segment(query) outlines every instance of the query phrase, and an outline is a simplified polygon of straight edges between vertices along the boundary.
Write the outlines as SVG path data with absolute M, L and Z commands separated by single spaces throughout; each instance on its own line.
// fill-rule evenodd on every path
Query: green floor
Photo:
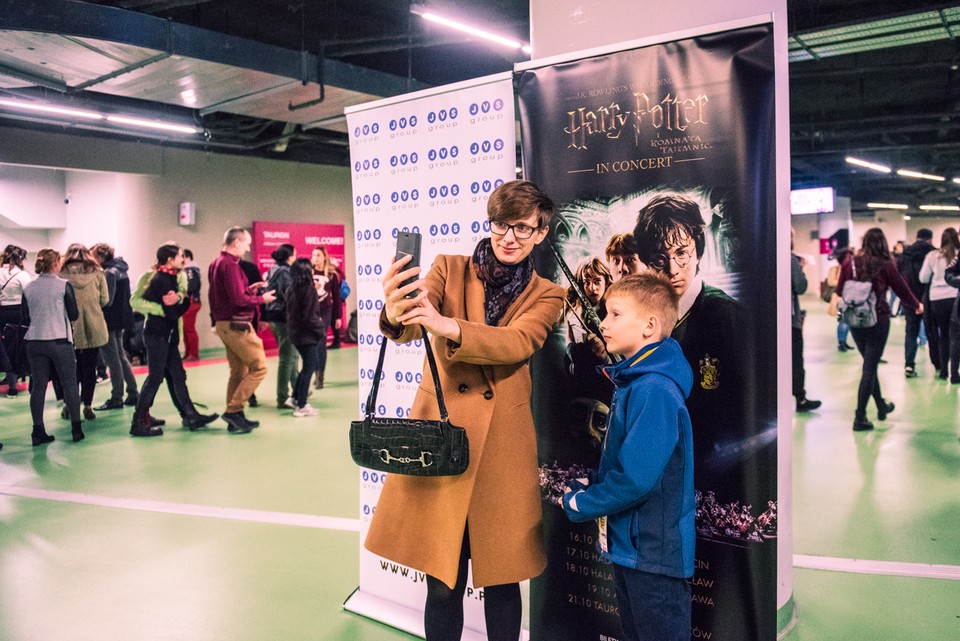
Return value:
M 347 425 L 358 407 L 355 348 L 330 351 L 326 387 L 311 399 L 323 412 L 317 419 L 297 419 L 274 409 L 273 377 L 258 390 L 264 406 L 250 413 L 264 424 L 250 435 L 228 435 L 222 422 L 206 432 L 191 433 L 180 428 L 165 390 L 160 392 L 154 413 L 172 422 L 162 439 L 133 439 L 126 435 L 131 409 L 102 413 L 85 427 L 89 438 L 78 446 L 69 441 L 69 429 L 50 400 L 46 420 L 58 441 L 46 447 L 30 447 L 28 398 L 0 399 L 0 584 L 0 641 L 119 641 L 410 640 L 411 636 L 342 611 L 339 606 L 357 585 L 358 538 L 356 531 L 326 528 L 316 517 L 356 520 L 359 493 L 356 472 L 347 452 Z M 833 323 L 812 298 L 803 304 L 812 310 L 806 330 L 809 396 L 826 401 L 821 411 L 797 418 L 794 437 L 795 553 L 805 555 L 960 566 L 960 443 L 958 439 L 958 388 L 932 380 L 928 361 L 921 367 L 921 377 L 907 382 L 902 376 L 902 320 L 895 322 L 881 376 L 886 395 L 898 408 L 876 433 L 854 434 L 850 428 L 860 361 L 857 355 L 836 353 Z M 803 640 L 960 640 L 960 581 L 796 569 L 794 587 L 800 620 L 789 638 Z M 194 398 L 221 412 L 226 366 L 221 363 L 189 369 L 189 382 Z M 275 524 L 286 518 L 304 520 L 301 524 Z M 37 499 L 37 491 L 62 493 Z M 97 402 L 109 392 L 101 386 Z

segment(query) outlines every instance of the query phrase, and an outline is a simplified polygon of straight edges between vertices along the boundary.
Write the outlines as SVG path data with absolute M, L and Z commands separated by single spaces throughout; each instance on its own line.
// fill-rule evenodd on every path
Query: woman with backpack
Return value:
M 286 243 L 281 245 L 271 254 L 276 264 L 268 270 L 264 278 L 267 282 L 266 289 L 276 292 L 276 299 L 265 305 L 262 317 L 264 321 L 268 322 L 278 347 L 277 399 L 276 403 L 279 409 L 291 408 L 296 409 L 292 398 L 297 379 L 297 368 L 298 354 L 288 335 L 286 312 L 286 293 L 291 284 L 290 267 L 297 258 L 296 249 L 292 244 Z
M 902 304 L 914 313 L 923 314 L 923 306 L 914 295 L 901 275 L 892 259 L 887 240 L 881 228 L 871 228 L 865 233 L 860 251 L 846 260 L 842 265 L 836 290 L 843 302 L 845 320 L 850 324 L 854 342 L 864 360 L 853 426 L 854 431 L 872 430 L 875 425 L 866 418 L 866 406 L 871 396 L 876 403 L 878 420 L 884 420 L 895 407 L 892 402 L 888 402 L 882 397 L 877 370 L 889 333 L 891 311 L 887 299 L 887 292 L 891 289 L 900 297 Z M 856 303 L 858 289 L 869 290 L 871 296 L 867 298 L 871 307 L 865 315 Z M 870 288 L 858 287 L 855 283 L 870 283 Z

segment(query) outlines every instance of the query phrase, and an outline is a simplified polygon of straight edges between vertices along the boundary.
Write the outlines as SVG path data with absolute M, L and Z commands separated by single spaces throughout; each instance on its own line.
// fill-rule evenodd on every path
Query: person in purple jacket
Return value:
M 873 423 L 866 418 L 866 405 L 872 396 L 877 406 L 877 419 L 883 421 L 894 408 L 894 404 L 885 400 L 882 395 L 877 370 L 889 333 L 891 312 L 886 295 L 890 288 L 901 298 L 903 305 L 919 315 L 923 315 L 923 306 L 917 299 L 898 270 L 891 256 L 887 240 L 881 228 L 871 228 L 865 233 L 860 251 L 846 260 L 842 265 L 836 289 L 837 294 L 842 297 L 845 282 L 852 280 L 871 282 L 876 301 L 877 322 L 871 327 L 863 328 L 850 327 L 856 347 L 864 359 L 853 428 L 854 432 L 874 429 Z
M 239 264 L 240 258 L 249 251 L 252 240 L 250 233 L 242 227 L 233 227 L 225 232 L 222 251 L 208 268 L 209 302 L 212 324 L 226 349 L 230 373 L 227 389 L 227 407 L 221 416 L 228 424 L 230 433 L 247 433 L 259 426 L 259 422 L 250 420 L 244 415 L 244 406 L 267 374 L 265 350 L 254 325 L 254 320 L 260 305 L 274 301 L 277 295 L 271 291 L 255 294 L 264 282 L 249 284 Z

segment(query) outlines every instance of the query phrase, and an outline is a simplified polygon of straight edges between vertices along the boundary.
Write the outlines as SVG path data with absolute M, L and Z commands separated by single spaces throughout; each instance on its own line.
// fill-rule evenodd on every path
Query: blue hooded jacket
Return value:
M 589 486 L 574 481 L 570 487 L 575 491 L 564 495 L 563 506 L 569 518 L 576 523 L 600 518 L 599 550 L 611 562 L 645 572 L 680 578 L 692 577 L 694 571 L 695 511 L 692 428 L 685 402 L 693 384 L 693 375 L 677 341 L 667 338 L 644 347 L 632 357 L 602 369 L 616 386 L 600 463 Z M 573 498 L 577 509 L 569 505 Z

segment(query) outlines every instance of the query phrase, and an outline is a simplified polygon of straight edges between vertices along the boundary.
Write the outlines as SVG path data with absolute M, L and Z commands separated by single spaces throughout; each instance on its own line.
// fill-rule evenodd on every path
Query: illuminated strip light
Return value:
M 106 120 L 112 123 L 116 123 L 145 128 L 188 134 L 195 134 L 199 132 L 195 127 L 174 124 L 151 120 L 147 120 L 118 116 L 108 116 Z
M 914 178 L 918 178 L 941 182 L 947 180 L 942 176 L 932 175 L 910 170 L 903 169 L 899 169 L 896 173 L 901 176 Z
M 95 112 L 65 108 L 26 102 L 7 100 L 0 100 L 0 105 L 16 109 L 20 109 L 39 112 L 92 120 L 102 120 L 104 116 Z
M 847 163 L 867 168 L 883 173 L 891 173 L 892 169 L 889 167 L 877 164 L 849 156 L 844 159 Z
M 925 211 L 956 211 L 960 212 L 960 206 L 954 205 L 922 205 L 918 208 Z
M 867 207 L 873 209 L 879 209 L 902 210 L 907 210 L 909 205 L 903 204 L 877 203 L 867 203 Z
M 439 24 L 508 47 L 515 49 L 519 49 L 528 54 L 532 52 L 530 45 L 483 30 L 436 14 L 425 10 L 421 5 L 414 4 L 410 6 L 410 12 L 420 16 L 425 20 Z
M 960 184 L 960 177 L 956 177 L 952 179 L 952 182 L 959 184 Z

